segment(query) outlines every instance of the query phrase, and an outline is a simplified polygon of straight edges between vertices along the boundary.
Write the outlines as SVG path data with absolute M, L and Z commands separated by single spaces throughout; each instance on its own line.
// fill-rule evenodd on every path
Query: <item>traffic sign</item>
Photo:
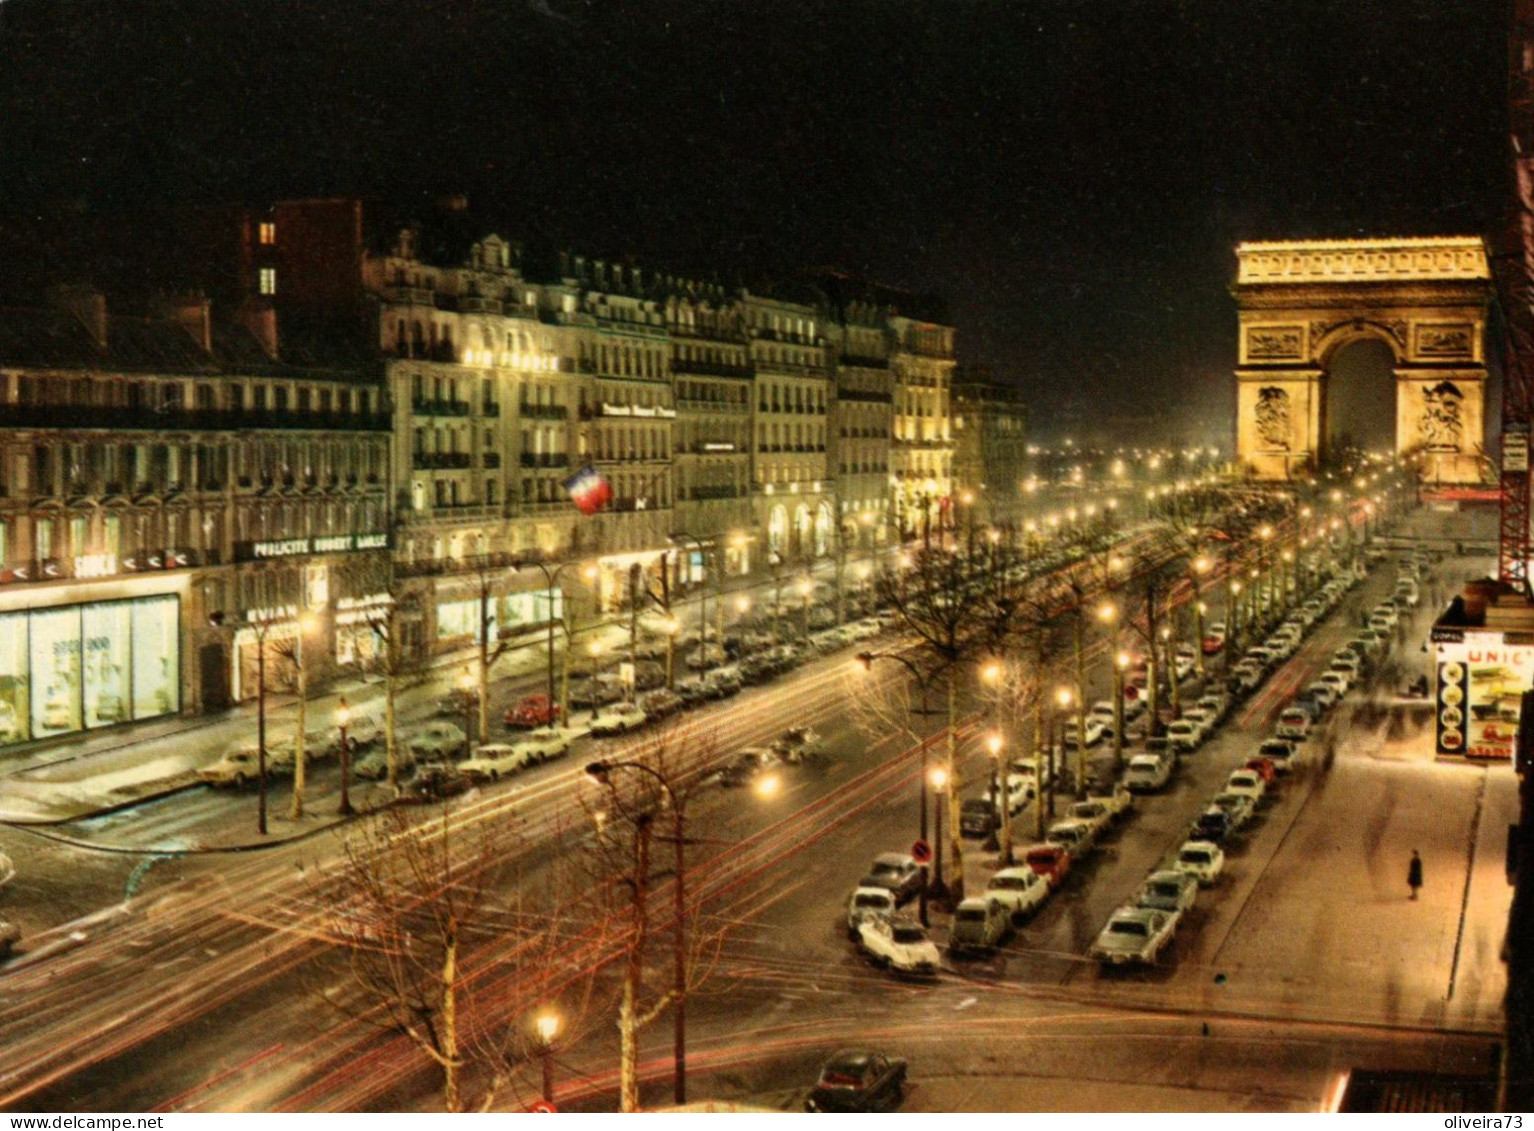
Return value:
M 911 847 L 911 858 L 918 864 L 924 865 L 930 863 L 933 857 L 933 851 L 929 842 L 923 839 L 918 839 Z
M 1124 688 L 1123 694 L 1125 699 L 1133 701 L 1139 697 L 1139 689 L 1133 685 L 1129 685 Z
M 534 1113 L 557 1113 L 559 1109 L 554 1103 L 548 1100 L 540 1100 L 531 1105 L 530 1111 Z

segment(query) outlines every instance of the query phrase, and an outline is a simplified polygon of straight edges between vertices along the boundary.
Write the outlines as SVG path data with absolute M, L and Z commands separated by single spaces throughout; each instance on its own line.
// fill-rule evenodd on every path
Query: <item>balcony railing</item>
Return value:
M 412 457 L 413 468 L 420 470 L 466 469 L 471 466 L 471 457 L 469 453 L 449 452 L 415 452 Z
M 412 410 L 415 415 L 426 416 L 468 416 L 470 408 L 469 402 L 461 400 L 442 399 L 432 400 L 412 400 Z
M 521 466 L 528 468 L 563 468 L 569 466 L 569 453 L 531 453 L 525 452 L 520 455 Z
M 842 354 L 838 360 L 839 365 L 846 367 L 852 367 L 886 369 L 890 366 L 889 358 L 885 357 L 880 357 L 850 354 Z
M 480 416 L 487 418 L 499 418 L 501 407 L 498 402 L 486 401 L 481 403 Z
M 482 463 L 485 468 L 490 469 L 500 468 L 502 462 L 500 453 L 496 452 L 484 452 L 482 455 Z
M 519 413 L 523 418 L 564 420 L 568 418 L 568 405 L 519 403 L 518 409 Z
M 478 296 L 459 296 L 458 301 L 458 307 L 461 312 L 469 313 L 471 312 L 501 314 L 503 310 L 503 304 L 500 299 Z
M 843 388 L 838 390 L 837 396 L 840 401 L 852 401 L 870 403 L 881 403 L 888 404 L 892 403 L 893 398 L 891 393 L 860 390 Z
M 695 500 L 718 499 L 730 499 L 743 497 L 745 492 L 741 487 L 726 485 L 702 485 L 694 486 L 690 491 L 691 498 Z
M 0 404 L 0 428 L 45 428 L 177 431 L 231 431 L 281 429 L 340 431 L 389 431 L 393 425 L 388 413 L 348 413 L 287 410 L 201 410 L 171 409 L 162 411 L 129 406 L 28 405 Z
M 671 362 L 672 374 L 706 376 L 738 380 L 750 380 L 754 374 L 754 368 L 748 365 L 732 365 L 707 361 L 673 358 Z

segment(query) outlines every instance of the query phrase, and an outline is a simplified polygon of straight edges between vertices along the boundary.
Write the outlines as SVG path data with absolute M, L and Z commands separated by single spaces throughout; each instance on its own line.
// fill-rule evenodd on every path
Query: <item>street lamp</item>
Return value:
M 645 763 L 633 761 L 595 761 L 585 767 L 586 776 L 616 793 L 611 774 L 619 770 L 633 770 L 652 778 L 665 792 L 672 811 L 675 880 L 673 886 L 675 923 L 673 964 L 674 1030 L 674 1100 L 679 1106 L 686 1103 L 685 1005 L 686 999 L 686 972 L 685 957 L 686 935 L 685 862 L 685 796 L 678 793 L 665 775 Z
M 266 696 L 265 663 L 266 640 L 274 621 L 270 618 L 247 620 L 247 625 L 253 632 L 257 645 L 257 692 L 258 732 L 257 736 L 258 770 L 258 834 L 265 836 L 268 832 L 267 810 L 268 766 L 266 740 Z M 215 611 L 208 614 L 208 622 L 212 627 L 221 628 L 226 624 L 225 612 Z
M 555 1042 L 560 1026 L 560 1016 L 548 1010 L 537 1017 L 535 1026 L 539 1041 L 540 1054 L 542 1065 L 542 1099 L 549 1104 L 553 1104 L 553 1075 L 552 1056 Z
M 1011 800 L 1008 779 L 1001 762 L 1001 752 L 1004 746 L 1004 736 L 998 731 L 993 731 L 986 737 L 985 744 L 993 763 L 998 826 L 998 844 L 1002 866 L 1009 867 L 1012 863 L 1012 847 L 1010 823 Z
M 942 828 L 943 804 L 942 799 L 949 781 L 949 776 L 946 769 L 940 766 L 932 768 L 929 774 L 930 783 L 935 796 L 935 832 L 936 842 L 934 868 L 934 878 L 928 898 L 941 902 L 947 898 L 948 890 L 943 877 L 943 832 Z
M 903 664 L 916 682 L 921 692 L 921 705 L 919 713 L 924 717 L 930 714 L 928 703 L 929 692 L 928 678 L 914 662 L 899 653 L 858 653 L 856 658 L 860 672 L 871 672 L 874 661 L 884 659 Z M 923 842 L 927 841 L 928 787 L 928 740 L 924 736 L 918 743 L 920 760 L 919 839 Z M 923 864 L 923 882 L 920 891 L 919 915 L 924 926 L 928 924 L 926 868 Z
M 338 703 L 335 719 L 339 730 L 339 754 L 341 771 L 340 788 L 340 799 L 337 812 L 342 817 L 354 814 L 354 810 L 349 797 L 350 764 L 349 751 L 349 742 L 347 731 L 351 716 L 349 705 L 343 696 Z
M 1048 814 L 1051 819 L 1055 816 L 1055 800 L 1056 784 L 1060 770 L 1059 757 L 1060 746 L 1056 738 L 1063 728 L 1063 718 L 1070 708 L 1074 698 L 1074 693 L 1070 688 L 1061 686 L 1056 690 L 1056 698 L 1060 711 L 1053 722 L 1049 754 L 1051 767 L 1049 796 L 1048 797 Z
M 472 672 L 466 671 L 460 677 L 459 684 L 464 705 L 465 739 L 465 756 L 471 756 L 473 749 L 473 718 L 477 704 L 477 682 Z

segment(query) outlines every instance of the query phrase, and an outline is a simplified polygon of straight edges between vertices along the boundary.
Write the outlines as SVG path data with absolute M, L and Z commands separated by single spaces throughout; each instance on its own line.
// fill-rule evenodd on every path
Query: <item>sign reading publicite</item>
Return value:
M 388 535 L 384 533 L 366 533 L 235 543 L 236 557 L 242 560 L 256 560 L 290 556 L 353 552 L 388 548 Z

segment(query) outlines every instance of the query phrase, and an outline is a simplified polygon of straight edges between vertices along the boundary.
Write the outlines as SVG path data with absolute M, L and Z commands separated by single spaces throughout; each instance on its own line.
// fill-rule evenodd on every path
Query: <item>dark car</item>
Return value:
M 922 870 L 909 855 L 898 853 L 884 853 L 874 859 L 867 873 L 858 886 L 869 887 L 882 887 L 893 892 L 898 906 L 916 897 L 922 886 Z
M 990 800 L 982 798 L 964 800 L 961 809 L 961 835 L 972 838 L 980 838 L 987 837 L 997 829 L 999 824 L 996 804 Z
M 868 1050 L 849 1049 L 837 1052 L 825 1065 L 805 1104 L 806 1112 L 835 1112 L 862 1113 L 894 1109 L 904 1098 L 907 1061 Z
M 721 773 L 721 784 L 728 788 L 750 786 L 763 773 L 780 764 L 780 760 L 777 754 L 768 748 L 751 748 L 739 753 L 726 765 Z
M 399 801 L 406 803 L 424 803 L 457 795 L 467 791 L 472 783 L 453 766 L 445 763 L 426 763 L 418 766 L 413 777 L 403 783 L 400 788 Z
M 1204 810 L 1191 826 L 1190 839 L 1207 841 L 1218 844 L 1224 841 L 1231 832 L 1231 823 L 1229 814 L 1222 808 L 1212 805 Z

